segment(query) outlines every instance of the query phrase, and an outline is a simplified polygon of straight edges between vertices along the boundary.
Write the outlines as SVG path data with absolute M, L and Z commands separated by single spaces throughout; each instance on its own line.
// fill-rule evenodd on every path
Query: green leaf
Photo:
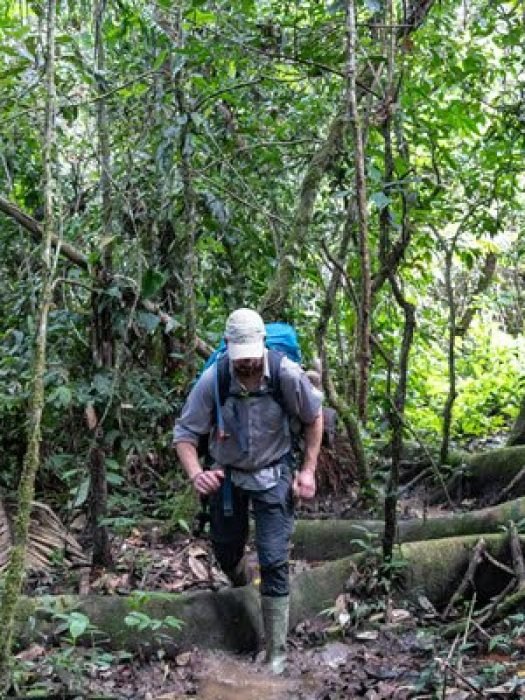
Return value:
M 79 612 L 73 612 L 70 614 L 69 627 L 69 632 L 72 638 L 76 641 L 86 631 L 89 626 L 89 618 L 85 615 Z
M 152 297 L 159 292 L 167 281 L 167 276 L 160 271 L 149 268 L 144 275 L 142 279 L 142 283 L 141 294 L 143 298 L 147 299 Z
M 180 629 L 184 625 L 183 621 L 173 616 L 167 615 L 163 620 L 163 625 L 171 627 L 175 629 Z
M 49 402 L 53 404 L 59 408 L 66 408 L 71 405 L 73 396 L 71 390 L 67 386 L 63 385 L 53 390 L 50 394 L 48 398 Z
M 392 200 L 381 191 L 373 193 L 370 197 L 370 201 L 376 205 L 379 210 L 383 210 L 387 206 L 388 206 Z
M 86 501 L 88 497 L 89 493 L 90 485 L 90 477 L 87 477 L 81 484 L 78 489 L 76 497 L 73 506 L 75 508 L 82 506 Z
M 137 321 L 140 327 L 144 329 L 149 333 L 151 333 L 157 328 L 160 323 L 160 319 L 158 315 L 152 313 L 146 312 L 139 312 L 137 315 Z

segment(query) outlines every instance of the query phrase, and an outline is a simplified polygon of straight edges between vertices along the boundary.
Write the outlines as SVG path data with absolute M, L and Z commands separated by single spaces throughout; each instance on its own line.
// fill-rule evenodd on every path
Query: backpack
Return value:
M 291 360 L 299 364 L 301 363 L 301 352 L 296 331 L 292 326 L 286 323 L 279 322 L 265 324 L 266 332 L 266 347 L 280 352 L 284 354 Z M 220 356 L 224 354 L 226 350 L 226 344 L 223 338 L 220 344 L 209 357 L 204 366 L 202 371 L 204 371 L 214 364 Z

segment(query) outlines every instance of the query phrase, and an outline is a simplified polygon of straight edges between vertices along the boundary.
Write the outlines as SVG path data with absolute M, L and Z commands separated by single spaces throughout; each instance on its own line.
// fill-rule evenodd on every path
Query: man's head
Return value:
M 263 364 L 266 331 L 262 318 L 256 311 L 246 308 L 234 310 L 227 319 L 225 331 L 225 339 L 227 343 L 229 357 L 234 364 L 235 370 L 240 376 L 247 376 L 258 373 L 262 370 Z

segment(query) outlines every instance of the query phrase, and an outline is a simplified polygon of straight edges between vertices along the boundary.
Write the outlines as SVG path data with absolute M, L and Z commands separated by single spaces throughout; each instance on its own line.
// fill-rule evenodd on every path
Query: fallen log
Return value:
M 225 588 L 216 593 L 204 591 L 185 594 L 144 593 L 128 596 L 64 596 L 41 599 L 21 598 L 17 612 L 18 634 L 26 640 L 42 634 L 52 634 L 54 625 L 49 610 L 61 613 L 76 610 L 83 612 L 101 632 L 111 647 L 124 650 L 148 652 L 160 645 L 168 652 L 195 646 L 245 652 L 257 649 L 261 631 L 258 590 L 252 586 L 234 589 Z M 400 548 L 400 555 L 405 562 L 399 582 L 401 597 L 424 595 L 436 606 L 441 606 L 449 600 L 468 566 L 471 553 L 479 539 L 475 536 L 404 544 Z M 292 578 L 290 622 L 292 627 L 305 618 L 311 617 L 332 606 L 338 595 L 350 585 L 349 580 L 359 584 L 363 570 L 371 565 L 371 555 L 353 555 L 301 573 Z M 475 576 L 478 600 L 488 599 L 506 584 L 501 570 L 486 563 Z M 146 629 L 138 632 L 136 628 L 127 626 L 125 620 L 128 614 L 137 610 L 153 620 L 162 620 L 169 616 L 176 617 L 184 623 L 180 631 L 164 628 L 156 633 Z M 508 563 L 511 559 L 508 537 L 502 535 L 486 535 L 486 550 L 494 557 Z
M 382 536 L 384 528 L 383 520 L 297 520 L 293 537 L 293 558 L 314 561 L 331 560 L 361 551 L 366 547 L 373 548 Z M 502 525 L 507 525 L 509 520 L 517 522 L 525 517 L 525 497 L 496 506 L 475 511 L 451 514 L 439 518 L 398 520 L 398 542 L 412 542 L 476 534 L 493 533 Z
M 525 495 L 525 471 L 520 478 L 516 479 L 525 468 L 525 446 L 515 446 L 502 448 L 479 453 L 471 454 L 462 453 L 462 468 L 451 477 L 447 484 L 447 490 L 453 498 L 487 496 L 491 502 L 497 502 L 506 498 Z M 428 500 L 432 503 L 441 501 L 444 495 L 442 487 L 437 487 Z M 516 480 L 512 487 L 512 493 L 503 495 L 503 491 L 515 478 Z

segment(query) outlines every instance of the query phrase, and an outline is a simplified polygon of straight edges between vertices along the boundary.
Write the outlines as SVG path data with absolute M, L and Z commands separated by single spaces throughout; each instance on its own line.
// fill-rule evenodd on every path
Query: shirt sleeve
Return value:
M 192 389 L 185 403 L 180 416 L 176 419 L 173 434 L 173 444 L 180 442 L 189 442 L 197 446 L 199 442 L 199 436 L 209 434 L 213 424 L 214 400 L 214 372 L 215 364 L 204 372 Z
M 322 392 L 317 391 L 312 385 L 306 374 L 299 365 L 284 357 L 281 366 L 281 389 L 284 403 L 288 413 L 293 416 L 298 418 L 304 424 L 311 424 L 322 411 Z

